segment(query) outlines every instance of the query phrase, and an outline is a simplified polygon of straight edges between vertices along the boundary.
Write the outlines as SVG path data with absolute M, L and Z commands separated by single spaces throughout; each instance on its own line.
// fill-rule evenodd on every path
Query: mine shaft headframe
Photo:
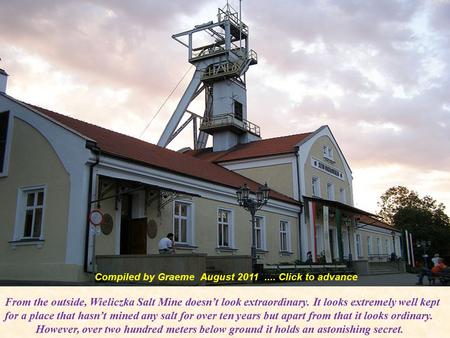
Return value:
M 188 48 L 188 54 L 189 62 L 194 63 L 207 58 L 233 52 L 236 56 L 247 57 L 248 49 L 248 40 L 249 30 L 247 25 L 240 20 L 238 12 L 233 9 L 228 3 L 224 8 L 218 8 L 217 22 L 210 21 L 203 24 L 197 25 L 193 29 L 172 35 L 172 38 L 183 45 Z M 209 43 L 201 43 L 197 46 L 194 40 L 198 33 L 203 33 L 204 41 L 206 40 L 205 37 L 209 39 Z
M 158 142 L 158 146 L 165 147 L 192 121 L 194 132 L 194 149 L 200 149 L 206 147 L 208 136 L 206 131 L 211 132 L 211 128 L 203 128 L 204 123 L 210 123 L 216 121 L 215 117 L 222 114 L 234 113 L 234 105 L 236 100 L 241 105 L 240 121 L 246 120 L 246 109 L 245 74 L 249 67 L 257 63 L 257 53 L 248 49 L 249 41 L 249 27 L 243 23 L 237 11 L 228 4 L 223 8 L 218 8 L 217 22 L 210 21 L 196 26 L 190 30 L 179 33 L 171 37 L 188 48 L 188 60 L 196 69 L 190 82 L 165 128 Z M 205 92 L 205 108 L 202 118 L 192 113 L 186 122 L 177 128 L 192 101 L 203 91 Z M 225 83 L 231 83 L 231 86 L 224 86 Z M 215 99 L 214 92 L 219 93 Z M 234 98 L 240 96 L 240 101 Z M 197 133 L 197 126 L 201 127 Z

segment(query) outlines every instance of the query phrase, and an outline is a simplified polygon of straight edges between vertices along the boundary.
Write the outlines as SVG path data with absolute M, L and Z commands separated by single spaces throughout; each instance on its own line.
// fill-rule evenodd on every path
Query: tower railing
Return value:
M 227 61 L 209 66 L 203 73 L 202 80 L 210 80 L 219 77 L 227 77 L 240 76 L 244 68 L 248 67 L 249 64 L 257 64 L 257 54 L 254 50 L 250 50 L 250 52 L 246 53 L 244 57 L 240 58 L 236 61 L 232 62 L 227 62 Z
M 224 46 L 220 45 L 210 45 L 201 48 L 197 50 L 193 50 L 191 59 L 193 59 L 205 57 L 212 56 L 216 54 L 223 53 L 225 50 Z
M 243 23 L 239 18 L 238 12 L 234 10 L 229 4 L 227 8 L 226 6 L 226 10 L 222 9 L 219 8 L 218 13 L 218 22 L 230 21 L 232 24 L 238 28 L 241 28 L 243 33 L 247 35 L 248 33 L 248 26 Z
M 260 136 L 260 127 L 257 125 L 245 119 L 241 120 L 236 118 L 233 113 L 227 113 L 209 117 L 204 117 L 201 122 L 201 130 L 213 129 L 222 127 L 231 126 L 235 127 L 243 131 L 246 131 L 258 136 Z

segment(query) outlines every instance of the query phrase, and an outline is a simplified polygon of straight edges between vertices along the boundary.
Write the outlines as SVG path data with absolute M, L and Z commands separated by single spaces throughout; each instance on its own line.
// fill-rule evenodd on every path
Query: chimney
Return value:
M 0 68 L 0 93 L 5 93 L 6 91 L 7 83 L 7 79 L 8 75 L 4 70 Z

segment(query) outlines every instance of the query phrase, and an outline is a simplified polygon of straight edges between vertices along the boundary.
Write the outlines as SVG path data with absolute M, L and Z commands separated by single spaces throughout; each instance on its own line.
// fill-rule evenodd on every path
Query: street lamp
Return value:
M 422 255 L 424 262 L 424 267 L 428 269 L 428 264 L 427 257 L 428 259 L 427 251 L 430 247 L 431 245 L 431 241 L 420 240 L 422 241 L 416 243 L 418 248 L 422 247 L 423 251 L 423 255 Z
M 256 271 L 257 258 L 256 257 L 256 238 L 255 234 L 256 220 L 256 212 L 262 208 L 268 202 L 270 189 L 268 187 L 266 182 L 263 187 L 261 185 L 256 193 L 256 199 L 250 197 L 250 189 L 245 184 L 236 191 L 237 200 L 238 204 L 246 210 L 250 212 L 251 216 L 252 230 L 252 241 L 251 250 L 252 268 L 252 272 L 255 273 Z

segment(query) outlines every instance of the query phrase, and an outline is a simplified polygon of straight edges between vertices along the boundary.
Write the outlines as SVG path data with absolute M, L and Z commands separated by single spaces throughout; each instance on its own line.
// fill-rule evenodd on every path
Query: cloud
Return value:
M 445 1 L 391 0 L 369 1 L 263 1 L 242 1 L 244 21 L 250 25 L 250 45 L 258 52 L 259 64 L 251 67 L 247 75 L 249 120 L 261 126 L 264 138 L 315 130 L 326 123 L 331 127 L 354 172 L 376 168 L 378 173 L 373 192 L 379 193 L 380 187 L 399 181 L 412 187 L 421 186 L 441 191 L 418 173 L 442 172 L 441 179 L 450 167 L 450 97 L 450 3 Z M 137 137 L 188 68 L 186 48 L 171 39 L 171 35 L 215 18 L 217 7 L 222 7 L 225 1 L 105 1 L 12 1 L 0 0 L 0 42 L 2 46 L 2 65 L 10 74 L 8 92 L 19 98 L 133 135 Z M 186 78 L 150 126 L 143 138 L 155 143 L 188 83 Z M 192 142 L 187 130 L 170 147 L 180 148 Z M 417 174 L 402 177 L 400 170 L 387 180 L 388 168 L 402 167 Z M 355 186 L 368 184 L 357 180 L 371 178 L 355 174 Z M 449 180 L 443 180 L 443 189 L 450 190 Z M 194 107 L 195 112 L 202 114 L 201 107 Z M 237 8 L 238 1 L 229 1 Z

